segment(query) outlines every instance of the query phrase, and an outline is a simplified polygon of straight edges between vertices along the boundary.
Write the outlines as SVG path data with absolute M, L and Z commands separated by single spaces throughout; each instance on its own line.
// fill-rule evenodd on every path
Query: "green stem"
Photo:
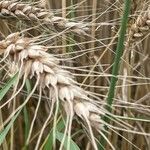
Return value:
M 123 15 L 121 25 L 120 32 L 119 34 L 117 46 L 116 53 L 114 60 L 114 64 L 113 65 L 111 81 L 110 86 L 108 93 L 107 102 L 106 110 L 110 112 L 112 111 L 112 108 L 111 108 L 113 101 L 115 93 L 115 91 L 116 83 L 118 79 L 117 75 L 118 75 L 120 63 L 121 57 L 123 53 L 125 37 L 127 27 L 129 12 L 130 14 L 131 0 L 126 0 L 125 2 Z M 101 150 L 105 148 L 106 146 L 106 141 L 103 137 L 102 139 L 101 137 L 100 142 L 102 146 L 99 146 L 99 149 Z M 103 118 L 103 119 L 106 123 L 110 123 L 110 119 L 107 117 L 107 113 Z M 104 127 L 108 130 L 106 126 Z M 107 136 L 109 135 L 105 134 L 107 138 Z

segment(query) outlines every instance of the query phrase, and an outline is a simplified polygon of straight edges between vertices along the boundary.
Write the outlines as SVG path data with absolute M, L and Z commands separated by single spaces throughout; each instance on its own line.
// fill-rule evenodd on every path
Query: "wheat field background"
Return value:
M 5 150 L 112 150 L 150 150 L 150 43 L 150 0 L 53 0 L 0 0 L 0 104 L 0 149 Z

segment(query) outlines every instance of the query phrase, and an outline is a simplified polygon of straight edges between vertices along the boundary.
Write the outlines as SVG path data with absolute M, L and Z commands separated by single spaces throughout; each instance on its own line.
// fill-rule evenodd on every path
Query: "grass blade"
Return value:
M 72 139 L 70 142 L 70 149 L 73 150 L 80 150 L 80 149 L 77 145 Z M 64 134 L 58 131 L 57 130 L 56 135 L 57 140 L 59 140 L 61 142 L 63 138 Z M 67 149 L 67 141 L 68 137 L 66 137 L 64 144 L 64 148 Z
M 44 150 L 52 150 L 53 140 L 53 130 L 51 130 L 49 134 L 46 142 L 44 146 Z M 63 129 L 65 126 L 63 119 L 61 119 L 57 125 L 57 130 L 59 130 L 59 131 Z
M 9 131 L 14 122 L 21 111 L 22 110 L 18 111 L 18 112 L 12 119 L 6 127 L 1 131 L 0 132 L 0 146 L 2 144 L 5 139 L 5 138 Z
M 14 75 L 5 85 L 0 91 L 0 102 L 5 95 L 6 93 L 7 95 L 8 90 L 9 90 L 16 80 L 18 76 L 18 73 Z
M 114 63 L 113 65 L 111 81 L 109 91 L 108 90 L 107 104 L 106 109 L 110 112 L 112 111 L 111 106 L 112 105 L 115 92 L 115 89 L 118 78 L 117 77 L 119 70 L 119 68 L 121 57 L 123 53 L 125 37 L 127 26 L 129 13 L 130 13 L 131 0 L 126 0 L 125 2 L 123 15 L 121 25 L 120 34 L 119 32 L 119 37 L 117 45 L 116 54 L 114 59 Z M 106 143 L 106 140 L 103 138 L 102 137 L 100 143 L 103 145 L 99 147 L 99 149 L 103 149 L 102 146 L 105 147 Z M 108 122 L 109 124 L 110 120 L 107 116 L 106 114 L 103 119 L 107 124 Z M 107 131 L 107 127 L 105 125 L 105 127 Z

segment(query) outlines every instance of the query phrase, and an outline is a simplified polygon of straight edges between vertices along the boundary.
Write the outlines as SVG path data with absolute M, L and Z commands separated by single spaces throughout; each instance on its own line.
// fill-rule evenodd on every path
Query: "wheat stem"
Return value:
M 115 89 L 117 80 L 117 76 L 119 71 L 119 66 L 122 54 L 123 54 L 124 45 L 126 29 L 127 27 L 128 17 L 130 12 L 131 0 L 126 0 L 125 3 L 124 7 L 124 11 L 122 19 L 121 27 L 119 35 L 119 37 L 116 50 L 116 54 L 114 60 L 113 68 L 112 70 L 112 74 L 110 86 L 108 93 L 107 102 L 106 110 L 107 109 L 110 113 L 112 109 L 111 108 L 112 102 L 113 104 L 113 100 L 115 93 Z M 107 123 L 111 122 L 110 121 L 110 118 L 109 120 L 107 116 L 108 115 L 104 116 L 103 120 Z M 103 138 L 101 138 L 101 144 L 102 144 L 104 148 L 106 144 L 106 140 Z M 99 149 L 102 149 L 100 145 Z M 105 128 L 107 128 L 106 125 Z

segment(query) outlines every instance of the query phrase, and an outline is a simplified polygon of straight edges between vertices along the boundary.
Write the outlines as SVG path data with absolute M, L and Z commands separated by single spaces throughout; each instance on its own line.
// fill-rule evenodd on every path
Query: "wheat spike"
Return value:
M 54 14 L 48 10 L 38 7 L 32 6 L 22 2 L 16 2 L 12 0 L 13 1 L 11 1 L 4 0 L 0 2 L 0 17 L 9 19 L 8 18 L 9 16 L 11 17 L 15 17 L 20 19 L 36 21 L 39 21 L 46 24 L 49 24 L 55 27 L 57 31 L 62 30 L 60 31 L 65 30 L 70 31 L 77 34 L 85 34 L 85 30 L 86 32 L 88 29 L 85 24 L 84 24 L 80 22 L 74 22 L 70 21 L 67 19 L 62 17 L 54 16 Z
M 4 40 L 0 42 L 0 51 L 4 54 L 4 58 L 9 58 L 12 64 L 18 65 L 17 66 L 9 69 L 17 72 L 19 70 L 20 74 L 19 78 L 33 78 L 37 79 L 37 86 L 52 93 L 50 99 L 56 103 L 57 99 L 59 99 L 63 106 L 67 114 L 71 114 L 68 112 L 72 112 L 72 116 L 76 115 L 82 119 L 84 123 L 88 126 L 92 143 L 95 149 L 97 149 L 96 143 L 93 135 L 92 126 L 99 130 L 100 128 L 100 124 L 98 120 L 102 114 L 99 109 L 88 96 L 88 92 L 77 86 L 76 83 L 71 75 L 68 71 L 62 69 L 62 68 L 59 64 L 59 59 L 55 57 L 51 54 L 47 53 L 47 47 L 33 43 L 33 39 L 22 37 L 17 33 L 12 33 Z M 69 124 L 71 125 L 72 118 Z
M 139 38 L 139 39 L 143 38 L 143 36 L 149 33 L 150 27 L 150 9 L 149 7 L 143 15 L 139 15 L 136 21 L 131 27 L 131 33 L 130 33 L 132 37 L 136 39 Z

